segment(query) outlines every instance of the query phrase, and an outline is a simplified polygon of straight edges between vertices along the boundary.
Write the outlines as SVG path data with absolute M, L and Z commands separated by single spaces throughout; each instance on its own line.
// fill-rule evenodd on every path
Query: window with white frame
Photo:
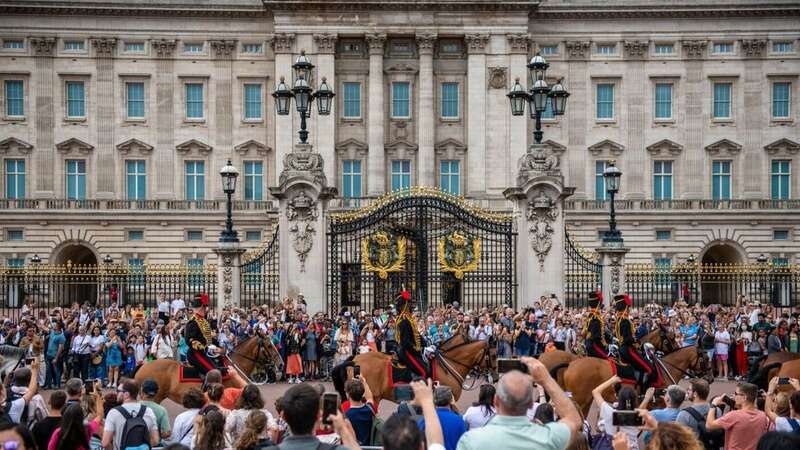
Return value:
M 202 54 L 204 51 L 204 43 L 188 42 L 183 44 L 183 52 L 187 54 Z
M 717 42 L 713 44 L 712 53 L 720 55 L 729 54 L 734 54 L 734 44 L 731 42 Z
M 784 241 L 789 240 L 790 234 L 789 230 L 787 229 L 775 229 L 777 230 L 773 230 L 773 240 Z
M 785 200 L 790 198 L 791 164 L 791 160 L 772 160 L 770 177 L 771 181 L 771 198 L 774 200 Z
M 791 90 L 792 84 L 789 82 L 780 81 L 782 82 L 772 82 L 772 117 L 778 119 L 785 119 L 790 118 L 791 104 Z
M 22 39 L 3 39 L 3 49 L 24 49 L 24 40 Z
M 442 160 L 440 163 L 440 189 L 443 191 L 457 196 L 461 194 L 460 183 L 461 183 L 460 168 L 460 160 Z
M 25 199 L 25 180 L 26 176 L 25 159 L 5 159 L 5 197 L 8 199 Z
M 357 82 L 345 82 L 343 85 L 343 117 L 353 119 L 361 117 L 361 83 Z
M 793 48 L 793 42 L 789 41 L 777 41 L 772 43 L 772 52 L 774 53 L 781 54 L 792 53 L 794 49 Z
M 410 82 L 392 82 L 392 118 L 410 118 Z
M 667 240 L 671 240 L 672 238 L 672 234 L 671 230 L 656 230 L 656 240 L 660 240 L 662 241 Z
M 599 120 L 614 120 L 614 95 L 615 85 L 611 83 L 600 83 L 596 85 L 596 118 Z
M 441 84 L 441 118 L 454 119 L 459 117 L 459 83 L 455 82 L 445 82 Z
M 595 172 L 594 170 L 595 178 L 595 199 L 598 200 L 603 201 L 607 200 L 608 195 L 606 187 L 606 180 L 603 175 L 605 170 L 609 165 L 609 161 L 599 160 L 595 162 Z
M 597 44 L 596 47 L 596 53 L 600 55 L 615 55 L 617 47 L 616 44 Z
M 204 172 L 205 162 L 193 160 L 191 161 L 185 161 L 185 198 L 190 201 L 203 200 L 204 196 L 205 173 Z
M 7 261 L 7 265 L 9 268 L 20 269 L 24 268 L 25 262 L 24 258 L 8 258 Z
M 86 161 L 82 159 L 70 159 L 65 161 L 66 174 L 66 196 L 68 200 L 86 200 Z
M 660 120 L 668 120 L 672 119 L 672 108 L 673 86 L 671 83 L 657 83 L 655 86 L 655 119 Z
M 85 42 L 82 40 L 65 40 L 64 43 L 63 50 L 68 51 L 81 52 L 85 50 Z
M 257 230 L 246 230 L 245 233 L 245 240 L 251 242 L 260 242 L 261 240 L 261 231 Z
M 659 44 L 655 44 L 654 51 L 656 55 L 670 55 L 674 54 L 674 44 L 668 43 L 663 43 Z
M 204 117 L 204 83 L 185 83 L 185 113 L 186 119 L 195 120 L 202 120 Z
M 244 164 L 245 200 L 250 201 L 261 201 L 263 198 L 263 175 L 264 173 L 262 161 L 245 161 Z
M 127 200 L 146 200 L 146 167 L 145 160 L 126 160 Z
M 66 90 L 66 99 L 67 119 L 81 119 L 86 117 L 85 108 L 85 83 L 82 81 L 67 81 L 65 86 Z
M 715 82 L 713 85 L 713 119 L 728 119 L 732 118 L 731 104 L 732 104 L 732 82 Z
M 541 55 L 546 56 L 553 56 L 558 54 L 558 45 L 543 45 L 545 46 L 540 46 L 540 51 Z
M 201 230 L 187 230 L 186 240 L 189 241 L 202 241 L 203 239 L 203 231 Z
M 4 81 L 5 116 L 9 118 L 21 118 L 25 116 L 24 99 L 24 80 L 10 79 Z
M 137 230 L 128 230 L 127 233 L 127 240 L 130 241 L 140 241 L 144 240 L 144 230 L 139 229 Z
M 242 45 L 242 52 L 245 54 L 252 54 L 250 55 L 259 54 L 263 54 L 263 45 L 259 43 L 246 43 Z
M 411 160 L 393 160 L 391 163 L 391 190 L 394 191 L 409 189 L 411 185 Z
M 342 185 L 343 197 L 347 199 L 356 199 L 362 197 L 362 164 L 361 160 L 343 160 L 342 165 Z
M 672 272 L 671 267 L 672 263 L 672 259 L 668 257 L 659 257 L 654 259 L 655 282 L 662 286 L 670 286 L 672 283 Z
M 654 161 L 654 174 L 653 190 L 654 200 L 672 200 L 672 195 L 673 161 Z
M 134 82 L 125 82 L 126 89 L 127 117 L 129 119 L 145 119 L 145 93 L 144 82 L 138 81 Z
M 258 83 L 246 83 L 244 86 L 244 119 L 247 120 L 257 121 L 262 119 L 262 84 Z
M 731 200 L 731 171 L 732 161 L 728 160 L 714 160 L 712 163 L 712 200 Z
M 9 241 L 20 241 L 24 240 L 24 231 L 21 229 L 7 229 L 6 232 L 6 240 Z
M 141 54 L 145 53 L 145 43 L 142 41 L 126 41 L 124 44 L 124 53 L 130 53 Z

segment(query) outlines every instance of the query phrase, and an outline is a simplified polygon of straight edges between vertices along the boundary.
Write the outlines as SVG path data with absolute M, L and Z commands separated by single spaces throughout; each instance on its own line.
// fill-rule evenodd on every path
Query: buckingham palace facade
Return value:
M 324 159 L 326 179 L 339 191 L 331 209 L 353 208 L 387 192 L 414 186 L 437 187 L 489 209 L 511 211 L 502 191 L 515 183 L 517 163 L 531 141 L 532 121 L 511 115 L 506 94 L 518 78 L 527 85 L 527 62 L 538 52 L 549 61 L 548 81 L 560 79 L 571 94 L 565 116 L 543 115 L 544 143 L 560 156 L 566 184 L 575 190 L 566 201 L 566 223 L 573 238 L 588 248 L 596 247 L 609 218 L 602 172 L 611 160 L 623 171 L 622 188 L 617 198 L 618 219 L 633 262 L 676 263 L 695 255 L 710 263 L 748 262 L 763 254 L 782 264 L 797 263 L 800 253 L 800 4 L 792 0 L 655 1 L 523 0 L 366 1 L 228 0 L 154 2 L 141 0 L 0 1 L 0 175 L 0 265 L 24 265 L 34 254 L 51 263 L 96 264 L 104 254 L 128 263 L 209 263 L 225 220 L 225 200 L 218 173 L 228 159 L 242 172 L 234 203 L 234 221 L 246 247 L 254 247 L 269 237 L 279 213 L 268 188 L 277 184 L 283 158 L 297 140 L 298 116 L 276 116 L 272 93 L 302 50 L 316 66 L 310 82 L 316 87 L 324 76 L 337 95 L 330 115 L 309 117 L 310 142 Z

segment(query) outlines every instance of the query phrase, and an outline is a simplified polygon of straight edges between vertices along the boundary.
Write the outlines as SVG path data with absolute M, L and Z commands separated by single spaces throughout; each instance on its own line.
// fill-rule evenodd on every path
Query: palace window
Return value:
M 362 196 L 361 188 L 362 186 L 362 175 L 361 160 L 343 160 L 342 185 L 343 197 L 347 199 L 356 199 Z
M 550 56 L 557 55 L 558 53 L 558 45 L 546 45 L 540 47 L 540 51 L 543 56 Z
M 242 45 L 242 52 L 246 54 L 259 54 L 263 53 L 263 45 L 259 43 L 248 43 Z
M 459 83 L 452 82 L 441 83 L 441 118 L 459 118 Z
M 17 118 L 20 117 L 24 117 L 24 84 L 22 80 L 5 80 L 5 112 L 7 117 Z
M 189 230 L 187 231 L 186 240 L 189 241 L 202 241 L 203 239 L 203 234 L 202 230 Z
M 671 230 L 656 230 L 656 240 L 664 241 L 665 240 L 671 240 L 672 237 Z
M 713 96 L 713 117 L 716 119 L 727 119 L 731 118 L 731 101 L 732 83 L 728 82 L 718 82 L 713 85 L 714 89 Z
M 255 83 L 251 84 L 249 83 L 244 85 L 244 108 L 245 112 L 244 116 L 245 120 L 262 120 L 262 85 Z
M 85 51 L 85 44 L 83 40 L 65 40 L 64 43 L 64 51 Z
M 142 230 L 128 230 L 127 233 L 127 240 L 130 241 L 140 241 L 144 240 L 144 231 Z
M 655 85 L 655 119 L 672 119 L 672 84 L 666 83 L 659 83 Z
M 655 54 L 660 55 L 672 55 L 674 52 L 674 45 L 672 44 L 656 44 L 654 50 L 655 50 Z
M 654 200 L 672 200 L 672 179 L 673 161 L 654 161 L 654 184 L 653 188 L 654 196 Z
M 712 162 L 712 196 L 713 200 L 731 200 L 731 161 L 727 160 L 716 160 Z
M 410 82 L 394 82 L 392 85 L 392 118 L 410 118 Z
M 773 230 L 773 240 L 780 241 L 790 240 L 789 239 L 789 230 L 787 229 L 775 229 L 777 230 Z
M 725 43 L 714 43 L 712 52 L 715 54 L 734 54 L 734 44 L 729 42 Z
M 791 160 L 771 160 L 771 198 L 774 200 L 785 200 L 790 198 Z
M 772 42 L 772 49 L 773 53 L 793 53 L 793 43 L 790 41 L 780 41 L 778 42 Z
M 186 98 L 185 113 L 187 119 L 204 119 L 204 99 L 203 101 L 204 94 L 203 89 L 204 87 L 202 83 L 185 83 Z
M 144 82 L 126 82 L 127 115 L 128 119 L 144 119 L 145 113 Z
M 260 242 L 261 240 L 261 231 L 255 230 L 249 230 L 245 232 L 245 240 L 247 241 L 256 242 Z
M 124 52 L 129 53 L 145 53 L 145 43 L 141 41 L 136 42 L 125 42 L 124 47 Z
M 772 117 L 785 119 L 790 117 L 790 108 L 791 86 L 791 82 L 774 82 L 772 85 Z
M 66 195 L 68 200 L 86 200 L 86 161 L 82 159 L 78 160 L 66 160 Z
M 25 170 L 25 159 L 6 159 L 5 164 L 6 182 L 5 187 L 6 199 L 25 199 L 25 179 L 26 175 Z
M 3 49 L 23 49 L 24 47 L 24 41 L 21 39 L 4 39 L 3 42 Z
M 460 160 L 442 160 L 440 163 L 440 189 L 445 192 L 455 195 L 460 195 Z
M 603 176 L 604 170 L 608 167 L 609 163 L 608 161 L 601 160 L 599 161 L 595 161 L 595 199 L 598 200 L 603 201 L 607 200 L 608 194 L 607 194 L 605 177 Z
M 393 160 L 391 163 L 391 190 L 394 191 L 409 189 L 411 185 L 411 160 Z
M 205 161 L 185 161 L 185 192 L 186 200 L 194 201 L 204 199 L 204 169 Z
M 616 53 L 616 45 L 614 44 L 598 44 L 596 47 L 596 53 L 602 55 L 615 55 Z
M 343 85 L 343 118 L 361 118 L 361 95 L 361 84 L 358 82 L 345 82 Z
M 13 268 L 20 269 L 24 268 L 25 262 L 24 258 L 8 258 L 7 261 L 7 265 L 9 268 Z
M 7 229 L 6 232 L 6 240 L 9 241 L 20 241 L 24 240 L 24 233 L 22 229 Z
M 614 84 L 602 83 L 604 84 L 597 84 L 596 89 L 596 118 L 602 120 L 609 120 L 614 119 Z
M 252 201 L 261 201 L 263 197 L 263 161 L 244 161 L 245 200 Z
M 67 107 L 67 118 L 85 118 L 85 86 L 83 81 L 66 81 Z
M 126 160 L 127 184 L 127 200 L 142 200 L 146 199 L 146 179 L 145 160 Z
M 204 44 L 202 43 L 184 43 L 183 49 L 184 53 L 191 54 L 198 54 L 203 53 L 204 49 Z

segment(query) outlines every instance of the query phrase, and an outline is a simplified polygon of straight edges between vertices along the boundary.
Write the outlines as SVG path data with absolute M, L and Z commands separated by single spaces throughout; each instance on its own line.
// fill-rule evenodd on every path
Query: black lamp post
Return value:
M 519 116 L 524 115 L 526 102 L 528 103 L 530 118 L 535 120 L 534 141 L 539 145 L 542 141 L 543 133 L 541 129 L 541 116 L 547 108 L 547 102 L 550 101 L 553 114 L 557 116 L 564 115 L 567 97 L 570 95 L 559 80 L 554 86 L 550 87 L 544 79 L 549 64 L 538 52 L 527 65 L 532 83 L 530 90 L 526 92 L 517 78 L 515 84 L 507 95 L 510 100 L 512 115 Z
M 766 264 L 768 261 L 768 257 L 766 256 L 762 253 L 756 259 L 756 261 L 760 264 Z
M 226 224 L 225 228 L 221 233 L 219 240 L 219 242 L 239 242 L 237 231 L 233 229 L 232 210 L 232 195 L 234 194 L 236 187 L 236 181 L 239 174 L 238 170 L 232 165 L 230 160 L 228 160 L 226 165 L 220 170 L 220 175 L 222 179 L 223 191 L 227 196 L 226 211 L 227 209 Z
M 108 254 L 103 258 L 103 261 L 106 266 L 110 266 L 113 262 L 113 258 Z
M 621 246 L 623 241 L 620 231 L 618 230 L 615 215 L 615 206 L 614 201 L 616 193 L 619 192 L 622 173 L 615 165 L 615 161 L 610 161 L 603 173 L 604 181 L 605 179 L 606 190 L 610 197 L 610 206 L 609 229 L 603 236 L 603 243 L 610 245 Z
M 327 83 L 324 76 L 322 82 L 315 92 L 308 83 L 314 66 L 306 55 L 304 50 L 292 66 L 295 79 L 291 89 L 286 85 L 284 77 L 281 77 L 278 85 L 272 95 L 275 99 L 276 105 L 276 111 L 278 115 L 289 115 L 291 99 L 294 98 L 297 111 L 300 115 L 301 119 L 300 129 L 298 133 L 301 143 L 307 143 L 308 135 L 306 119 L 310 117 L 312 101 L 317 100 L 318 115 L 329 115 L 331 108 L 331 99 L 336 95 Z

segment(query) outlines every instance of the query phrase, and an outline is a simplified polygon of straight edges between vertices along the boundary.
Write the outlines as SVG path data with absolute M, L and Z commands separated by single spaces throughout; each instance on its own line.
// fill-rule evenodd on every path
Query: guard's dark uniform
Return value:
M 219 358 L 211 358 L 206 353 L 208 345 L 217 345 L 212 335 L 211 328 L 208 322 L 204 317 L 194 314 L 187 323 L 184 332 L 184 336 L 187 342 L 189 348 L 187 358 L 190 365 L 195 368 L 204 376 L 208 371 L 215 369 L 220 370 L 224 376 L 227 372 L 227 368 Z M 208 306 L 208 296 L 205 294 L 201 294 L 193 298 L 192 307 L 197 308 L 203 306 Z
M 589 304 L 591 308 L 588 319 L 584 328 L 584 334 L 585 338 L 584 342 L 585 352 L 587 356 L 602 358 L 608 358 L 607 345 L 605 338 L 605 332 L 603 322 L 600 314 L 600 310 L 603 300 L 602 293 L 598 291 L 589 293 Z
M 410 310 L 411 297 L 409 292 L 403 291 L 397 298 L 397 309 L 399 313 L 397 317 L 395 325 L 396 329 L 396 338 L 400 346 L 398 354 L 398 359 L 424 379 L 431 378 L 430 370 L 422 355 L 422 343 L 416 322 Z
M 628 316 L 628 308 L 632 302 L 629 295 L 615 295 L 615 308 L 618 313 L 618 318 L 615 330 L 615 335 L 619 343 L 619 351 L 622 361 L 630 365 L 647 376 L 647 380 L 652 380 L 653 369 L 649 363 L 647 363 L 639 353 L 634 330 L 633 325 Z M 644 385 L 646 380 L 638 380 Z

